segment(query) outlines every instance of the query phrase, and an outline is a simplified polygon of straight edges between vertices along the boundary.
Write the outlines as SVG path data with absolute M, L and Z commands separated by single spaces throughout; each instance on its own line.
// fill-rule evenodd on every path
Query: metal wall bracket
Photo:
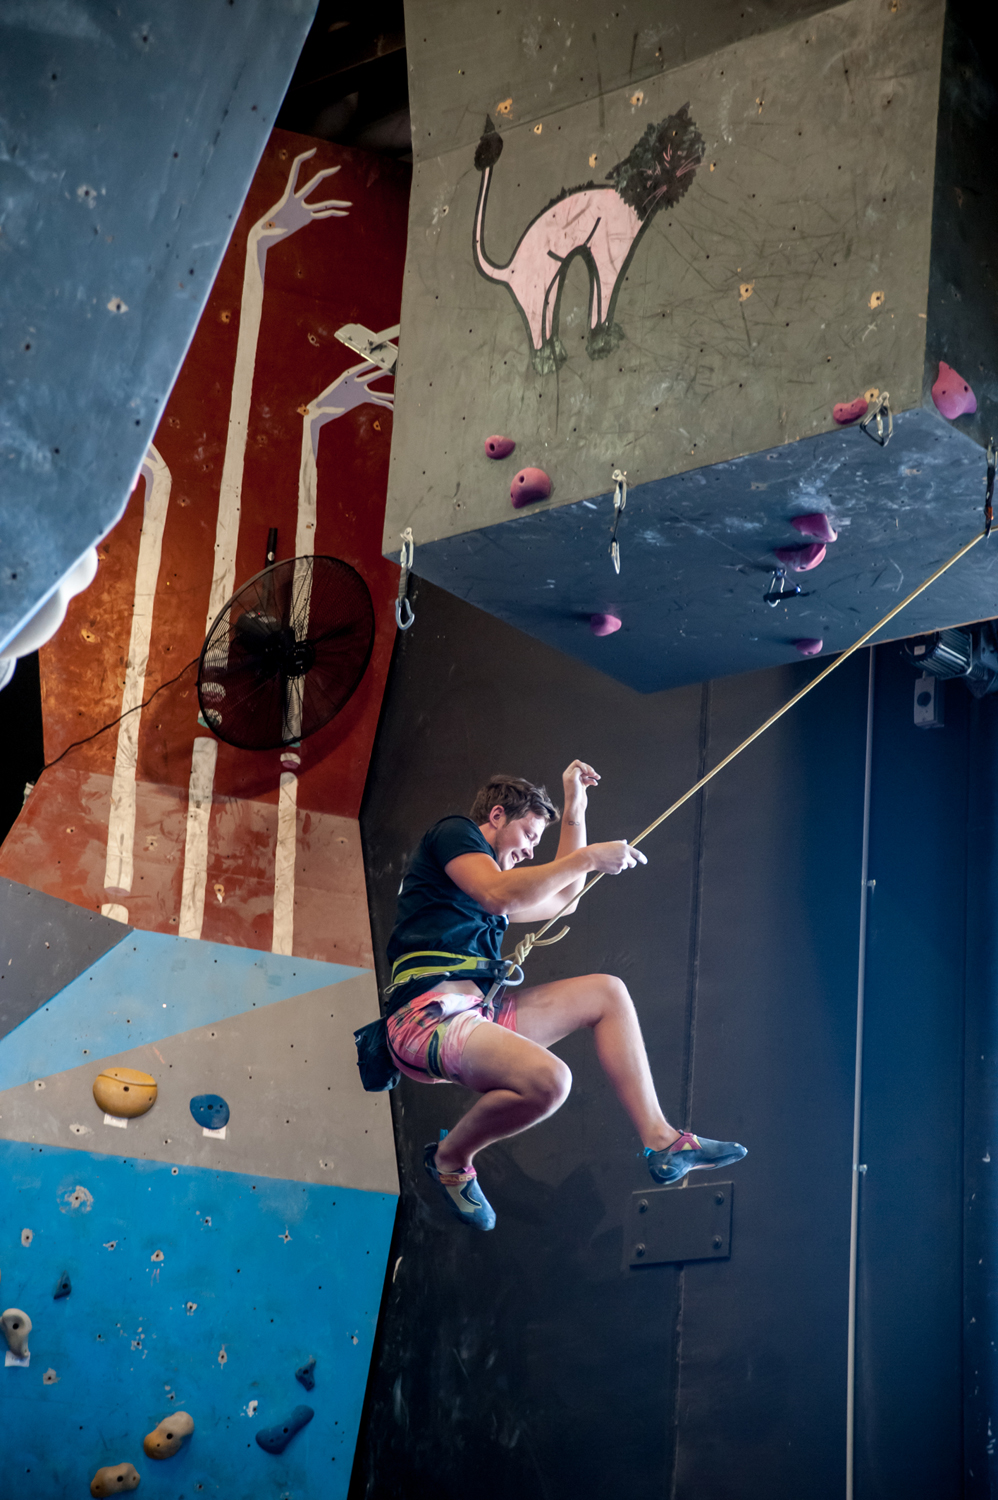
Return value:
M 378 334 L 359 324 L 348 324 L 337 330 L 334 336 L 339 341 L 371 363 L 379 366 L 389 373 L 394 372 L 398 356 L 398 348 L 392 341 L 399 334 L 399 325 Z
M 623 1269 L 638 1269 L 646 1266 L 701 1260 L 716 1260 L 730 1258 L 731 1220 L 733 1183 L 725 1181 L 700 1186 L 664 1187 L 632 1193 L 625 1209 L 623 1237 Z

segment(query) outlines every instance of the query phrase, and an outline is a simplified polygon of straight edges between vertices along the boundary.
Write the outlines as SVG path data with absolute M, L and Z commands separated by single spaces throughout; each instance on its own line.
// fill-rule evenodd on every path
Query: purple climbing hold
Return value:
M 513 506 L 518 508 L 549 497 L 552 490 L 552 483 L 549 476 L 544 471 L 537 468 L 527 468 L 520 471 L 512 481 L 510 494 Z
M 487 438 L 485 442 L 485 450 L 486 456 L 492 459 L 499 460 L 506 458 L 514 451 L 516 445 L 513 439 L 499 435 L 494 435 Z
M 616 632 L 621 628 L 622 622 L 616 615 L 601 613 L 595 613 L 590 618 L 590 627 L 593 634 L 598 637 L 606 636 Z
M 267 1452 L 273 1454 L 281 1454 L 294 1436 L 314 1418 L 314 1409 L 306 1405 L 299 1405 L 283 1420 L 270 1427 L 258 1430 L 255 1435 L 257 1444 Z
M 868 406 L 866 396 L 860 396 L 851 402 L 834 404 L 832 413 L 833 419 L 838 425 L 846 425 L 857 421 L 864 416 Z
M 791 518 L 790 523 L 801 535 L 807 536 L 823 543 L 831 543 L 837 540 L 838 534 L 824 513 L 811 513 Z
M 796 649 L 801 656 L 809 657 L 819 654 L 823 648 L 823 639 L 819 638 L 803 638 L 793 642 Z
M 937 408 L 944 417 L 951 421 L 964 414 L 973 414 L 977 409 L 976 397 L 970 386 L 954 369 L 940 360 L 937 378 L 931 389 L 932 398 Z
M 775 555 L 782 564 L 797 572 L 808 571 L 818 566 L 824 559 L 826 552 L 826 548 L 824 544 L 813 543 L 800 548 L 790 547 L 778 547 L 774 549 Z

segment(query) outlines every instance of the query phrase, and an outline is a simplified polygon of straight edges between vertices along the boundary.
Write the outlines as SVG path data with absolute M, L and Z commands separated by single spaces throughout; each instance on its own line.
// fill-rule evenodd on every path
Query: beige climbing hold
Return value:
M 29 1354 L 28 1337 L 32 1329 L 32 1323 L 30 1317 L 20 1309 L 11 1307 L 5 1310 L 0 1318 L 0 1326 L 10 1350 L 17 1358 L 23 1358 Z
M 93 1095 L 98 1106 L 106 1113 L 117 1117 L 132 1118 L 144 1114 L 151 1108 L 157 1097 L 157 1086 L 153 1077 L 141 1071 L 121 1067 L 107 1068 L 98 1076 L 93 1085 Z
M 140 1475 L 131 1463 L 124 1463 L 119 1465 L 102 1467 L 95 1474 L 89 1486 L 92 1497 L 105 1497 L 126 1491 L 136 1490 L 140 1482 Z
M 194 1421 L 188 1413 L 178 1410 L 164 1418 L 143 1440 L 143 1450 L 150 1459 L 161 1460 L 170 1458 L 178 1452 L 184 1441 L 194 1430 Z

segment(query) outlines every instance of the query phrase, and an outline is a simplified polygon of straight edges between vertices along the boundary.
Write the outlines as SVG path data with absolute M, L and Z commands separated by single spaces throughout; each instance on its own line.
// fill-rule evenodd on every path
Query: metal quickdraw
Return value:
M 774 570 L 770 588 L 763 596 L 764 602 L 771 607 L 775 607 L 780 603 L 802 594 L 802 588 L 798 585 L 786 585 L 786 570 L 781 567 Z
M 615 468 L 611 476 L 615 484 L 614 499 L 614 512 L 609 550 L 615 571 L 619 576 L 620 570 L 620 553 L 617 532 L 620 516 L 626 504 L 627 490 L 626 472 Z
M 413 563 L 414 541 L 411 527 L 407 527 L 401 534 L 402 546 L 400 553 L 400 566 L 401 570 L 398 595 L 395 606 L 395 616 L 398 629 L 403 632 L 409 629 L 414 622 L 414 613 L 407 597 L 408 578 Z M 403 619 L 403 605 L 408 616 Z
M 893 419 L 889 402 L 889 394 L 885 391 L 871 398 L 866 415 L 859 424 L 860 430 L 880 446 L 885 447 L 891 439 L 893 432 Z M 876 423 L 876 432 L 870 431 L 871 423 Z M 886 434 L 884 430 L 884 417 L 888 420 Z

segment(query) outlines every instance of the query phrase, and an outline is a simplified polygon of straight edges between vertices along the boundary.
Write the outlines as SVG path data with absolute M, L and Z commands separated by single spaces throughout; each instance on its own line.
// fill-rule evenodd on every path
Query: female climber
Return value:
M 593 1031 L 598 1059 L 641 1139 L 652 1177 L 661 1184 L 676 1182 L 692 1169 L 725 1167 L 747 1155 L 745 1147 L 676 1130 L 665 1118 L 657 1098 L 634 1005 L 623 982 L 609 974 L 588 975 L 487 995 L 505 971 L 500 958 L 501 941 L 510 922 L 534 923 L 548 919 L 580 893 L 589 872 L 616 875 L 647 860 L 624 840 L 587 845 L 585 822 L 588 793 L 601 779 L 590 765 L 575 759 L 564 773 L 564 812 L 555 860 L 533 868 L 530 864 L 544 830 L 560 816 L 544 789 L 520 778 L 496 776 L 478 792 L 469 816 L 447 816 L 425 833 L 402 883 L 387 955 L 393 964 L 386 1032 L 395 1063 L 408 1078 L 427 1083 L 458 1082 L 481 1096 L 440 1143 L 425 1146 L 424 1167 L 458 1220 L 481 1231 L 493 1229 L 496 1215 L 479 1187 L 473 1159 L 482 1148 L 522 1131 L 553 1113 L 566 1100 L 571 1084 L 570 1069 L 547 1049 L 582 1026 Z

